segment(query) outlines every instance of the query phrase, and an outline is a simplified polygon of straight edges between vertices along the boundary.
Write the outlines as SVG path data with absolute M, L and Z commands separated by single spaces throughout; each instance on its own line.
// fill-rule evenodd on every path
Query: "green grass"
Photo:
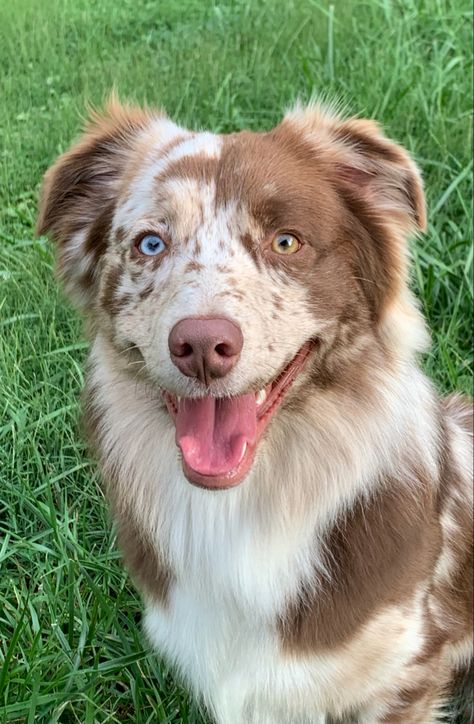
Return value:
M 442 391 L 471 388 L 472 248 L 470 244 L 471 153 L 471 24 L 469 0 L 337 0 L 333 5 L 317 0 L 221 0 L 153 0 L 2 0 L 0 7 L 0 152 L 2 157 L 0 195 L 0 722 L 180 722 L 201 723 L 200 714 L 174 682 L 166 667 L 148 652 L 139 630 L 140 602 L 121 567 L 94 465 L 88 459 L 78 433 L 78 397 L 86 348 L 77 316 L 55 287 L 51 249 L 44 240 L 33 240 L 37 193 L 42 173 L 78 132 L 86 101 L 100 103 L 114 84 L 123 97 L 162 105 L 181 123 L 218 130 L 267 128 L 279 120 L 282 109 L 296 98 L 319 92 L 344 99 L 353 110 L 380 118 L 390 134 L 410 148 L 423 169 L 430 211 L 430 231 L 413 245 L 414 266 L 413 283 L 433 331 L 433 348 L 424 363 Z

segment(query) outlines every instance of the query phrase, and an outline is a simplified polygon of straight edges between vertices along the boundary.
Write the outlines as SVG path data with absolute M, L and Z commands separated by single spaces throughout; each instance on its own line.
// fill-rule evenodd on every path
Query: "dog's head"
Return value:
M 402 339 L 417 325 L 405 322 L 413 313 L 406 289 L 406 236 L 425 227 L 424 195 L 418 169 L 405 151 L 385 137 L 373 120 L 345 119 L 315 106 L 293 110 L 271 132 L 221 135 L 190 132 L 172 123 L 163 114 L 121 106 L 113 100 L 104 114 L 93 116 L 82 138 L 46 173 L 37 232 L 49 234 L 57 243 L 59 269 L 69 292 L 111 347 L 117 365 L 162 390 L 182 454 L 184 474 L 191 482 L 208 487 L 229 487 L 241 481 L 250 468 L 259 439 L 280 406 L 306 394 L 307 386 L 328 386 L 341 380 L 351 365 L 360 364 L 369 347 L 414 349 L 418 342 Z

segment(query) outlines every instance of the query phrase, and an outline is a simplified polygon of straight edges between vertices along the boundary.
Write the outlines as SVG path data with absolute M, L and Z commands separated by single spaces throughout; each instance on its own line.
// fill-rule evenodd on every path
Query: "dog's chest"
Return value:
M 160 543 L 176 577 L 169 589 L 165 607 L 149 605 L 146 618 L 146 628 L 157 647 L 173 659 L 199 690 L 220 685 L 219 678 L 232 672 L 248 673 L 249 661 L 261 661 L 264 653 L 271 658 L 277 657 L 279 648 L 278 621 L 288 601 L 314 572 L 314 563 L 317 553 L 312 531 L 300 525 L 292 527 L 273 526 L 243 510 L 245 506 L 241 493 L 233 496 L 210 496 L 201 490 L 186 490 L 187 504 L 169 510 L 162 520 L 173 523 L 162 527 Z
M 190 686 L 214 711 L 219 722 L 234 723 L 259 721 L 242 709 L 278 706 L 274 721 L 286 721 L 282 714 L 305 700 L 314 685 L 314 672 L 309 669 L 306 661 L 296 660 L 285 652 L 281 637 L 280 621 L 288 602 L 314 573 L 319 558 L 313 528 L 265 525 L 242 513 L 243 501 L 236 496 L 235 509 L 230 509 L 223 496 L 203 496 L 206 506 L 197 504 L 199 490 L 190 493 L 194 503 L 187 507 L 192 517 L 185 515 L 186 505 L 180 509 L 165 536 L 169 559 L 173 562 L 177 578 L 170 587 L 165 605 L 148 604 L 145 614 L 145 630 L 156 649 L 175 664 Z M 296 682 L 298 704 L 288 704 Z M 327 694 L 321 690 L 320 701 L 327 700 Z
M 187 581 L 176 583 L 172 588 L 166 606 L 148 604 L 145 614 L 145 629 L 155 649 L 173 662 L 187 683 L 214 713 L 218 724 L 269 724 L 273 722 L 315 722 L 324 721 L 323 712 L 339 714 L 348 709 L 356 709 L 384 686 L 386 676 L 398 675 L 396 670 L 411 660 L 422 644 L 420 615 L 416 606 L 408 613 L 395 607 L 381 613 L 362 631 L 344 646 L 330 651 L 288 652 L 283 645 L 277 617 L 271 616 L 259 606 L 251 607 L 243 597 L 228 596 L 221 590 Z
M 291 597 L 296 594 L 303 584 L 313 577 L 318 564 L 318 544 L 315 538 L 314 523 L 303 521 L 274 521 L 249 503 L 243 490 L 228 491 L 225 496 L 221 494 L 210 496 L 208 492 L 186 486 L 182 497 L 174 495 L 165 500 L 161 511 L 158 544 L 171 566 L 175 579 L 174 589 L 177 602 L 181 598 L 188 598 L 190 608 L 193 601 L 201 601 L 204 607 L 221 608 L 226 612 L 234 611 L 245 618 L 251 613 L 251 618 L 272 622 Z
M 290 687 L 294 668 L 285 659 L 278 630 L 281 591 L 276 580 L 266 580 L 263 565 L 259 577 L 257 569 L 253 576 L 248 569 L 241 578 L 239 588 L 238 571 L 234 572 L 234 580 L 215 579 L 205 576 L 199 581 L 194 577 L 176 582 L 170 589 L 166 606 L 148 605 L 145 614 L 145 630 L 156 649 L 174 663 L 186 682 L 214 713 L 219 723 L 238 724 L 261 721 L 260 715 L 249 715 L 247 710 L 261 707 L 262 702 L 257 702 L 256 698 L 270 701 L 280 695 L 285 699 L 284 690 Z M 280 705 L 286 712 L 286 702 Z

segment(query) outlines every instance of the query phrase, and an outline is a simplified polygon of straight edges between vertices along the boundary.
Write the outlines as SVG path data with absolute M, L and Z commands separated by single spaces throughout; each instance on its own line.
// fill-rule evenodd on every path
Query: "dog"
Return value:
M 85 420 L 98 457 L 126 566 L 144 597 L 144 630 L 155 648 L 172 663 L 218 724 L 290 724 L 354 719 L 365 724 L 428 724 L 439 720 L 453 681 L 472 661 L 472 405 L 460 395 L 440 399 L 416 360 L 429 344 L 424 321 L 408 286 L 407 238 L 427 227 L 421 175 L 407 151 L 387 138 L 375 121 L 346 117 L 326 106 L 297 104 L 272 131 L 218 134 L 185 130 L 159 111 L 123 105 L 114 97 L 103 112 L 94 111 L 81 138 L 45 175 L 37 230 L 56 242 L 59 274 L 70 296 L 86 317 L 91 343 L 84 403 Z

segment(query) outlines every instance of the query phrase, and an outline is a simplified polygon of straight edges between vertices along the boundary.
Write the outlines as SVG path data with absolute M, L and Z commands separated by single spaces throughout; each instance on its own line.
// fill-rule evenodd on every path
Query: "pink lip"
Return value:
M 282 403 L 287 393 L 297 376 L 301 373 L 314 346 L 314 342 L 310 341 L 303 345 L 295 356 L 276 379 L 265 387 L 266 395 L 265 401 L 257 408 L 256 433 L 253 440 L 247 442 L 244 454 L 236 466 L 231 469 L 216 475 L 203 474 L 189 466 L 183 456 L 182 463 L 184 475 L 190 483 L 202 488 L 215 490 L 216 489 L 224 490 L 236 486 L 243 481 L 252 466 L 256 450 L 259 442 L 270 421 Z M 170 414 L 176 424 L 178 412 L 178 402 L 176 396 L 168 391 L 164 391 L 163 396 Z

